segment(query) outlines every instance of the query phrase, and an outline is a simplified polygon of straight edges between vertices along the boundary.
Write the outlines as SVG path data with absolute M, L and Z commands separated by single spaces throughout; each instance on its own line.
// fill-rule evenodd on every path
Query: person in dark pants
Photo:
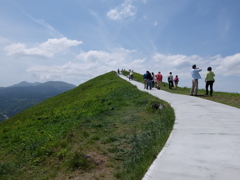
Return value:
M 213 90 L 213 84 L 215 81 L 214 77 L 215 75 L 213 71 L 212 73 L 212 68 L 210 67 L 207 68 L 208 71 L 205 78 L 206 86 L 205 85 L 206 90 L 206 94 L 204 95 L 208 95 L 208 87 L 210 87 L 210 96 L 212 96 Z
M 173 77 L 172 72 L 170 72 L 168 77 L 169 89 L 172 89 L 173 87 Z
M 150 72 L 148 70 L 147 73 L 147 77 L 146 75 L 147 84 L 146 88 L 147 90 L 149 86 L 150 90 L 152 89 L 152 76 Z

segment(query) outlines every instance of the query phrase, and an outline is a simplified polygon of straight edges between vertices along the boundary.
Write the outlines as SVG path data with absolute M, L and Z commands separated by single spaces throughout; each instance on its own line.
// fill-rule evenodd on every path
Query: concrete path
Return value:
M 174 108 L 176 117 L 174 128 L 164 148 L 159 154 L 145 175 L 143 180 L 236 180 L 240 179 L 240 109 L 218 103 L 192 96 L 174 94 L 155 89 L 149 90 L 145 90 L 142 83 L 130 81 L 125 77 L 121 75 L 122 78 L 137 86 L 139 90 L 146 91 L 155 96 L 170 103 L 173 108 Z

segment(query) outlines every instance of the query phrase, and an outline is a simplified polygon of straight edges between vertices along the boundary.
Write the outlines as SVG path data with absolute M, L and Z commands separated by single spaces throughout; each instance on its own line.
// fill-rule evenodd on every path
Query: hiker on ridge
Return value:
M 162 75 L 160 71 L 159 71 L 157 75 L 156 74 L 157 84 L 157 89 L 160 89 L 161 88 L 161 84 L 163 76 Z
M 201 79 L 201 77 L 199 73 L 199 72 L 203 70 L 201 68 L 197 68 L 195 63 L 194 65 L 192 65 L 191 75 L 192 77 L 192 87 L 190 91 L 190 95 L 193 96 L 191 95 L 197 96 L 198 90 L 198 79 Z
M 150 72 L 148 70 L 147 72 L 147 77 L 146 75 L 147 84 L 146 88 L 147 90 L 149 86 L 150 90 L 152 89 L 152 80 L 153 78 Z
M 146 89 L 147 83 L 147 73 L 149 71 L 146 71 L 146 72 L 143 76 L 144 82 L 144 89 Z
M 178 75 L 176 75 L 176 77 L 174 79 L 174 84 L 175 84 L 174 88 L 177 89 L 179 80 Z
M 155 80 L 155 76 L 153 71 L 151 75 L 152 75 L 152 87 L 154 87 L 155 83 L 154 78 Z
M 131 70 L 128 76 L 129 78 L 129 80 L 133 80 L 133 72 Z
M 213 71 L 212 73 L 212 68 L 210 67 L 207 68 L 208 71 L 205 78 L 206 86 L 205 85 L 206 90 L 206 94 L 204 95 L 208 95 L 208 88 L 210 85 L 210 96 L 212 96 L 213 88 L 213 84 L 215 81 L 214 77 L 215 75 Z
M 170 72 L 168 77 L 169 89 L 172 89 L 173 85 L 173 77 L 172 72 Z

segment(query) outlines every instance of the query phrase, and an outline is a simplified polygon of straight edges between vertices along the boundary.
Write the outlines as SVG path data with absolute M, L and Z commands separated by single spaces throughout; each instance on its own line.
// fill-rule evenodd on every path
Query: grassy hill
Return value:
M 7 119 L 3 116 L 11 117 L 28 108 L 39 103 L 46 99 L 64 92 L 74 88 L 77 86 L 74 86 L 74 85 L 59 81 L 48 81 L 50 82 L 40 83 L 32 83 L 22 82 L 18 84 L 8 87 L 4 88 L 0 88 L 0 121 Z
M 129 180 L 134 180 L 141 179 L 156 156 L 164 145 L 172 129 L 174 122 L 174 112 L 169 104 L 150 95 L 150 94 L 140 91 L 134 86 L 117 76 L 115 72 L 110 72 L 97 77 L 71 90 L 48 99 L 0 123 L 0 179 L 37 179 L 41 180 L 48 179 L 105 179 L 112 180 L 116 179 Z M 156 108 L 160 103 L 162 108 Z
M 198 94 L 199 95 L 198 97 L 224 104 L 239 108 L 240 108 L 240 95 L 239 93 L 235 93 L 223 92 L 215 91 L 213 92 L 213 96 L 204 96 L 205 92 L 205 89 L 199 89 Z M 190 88 L 186 87 L 178 87 L 176 91 L 176 89 L 169 89 L 168 83 L 164 82 L 163 81 L 161 89 L 168 92 L 180 94 L 187 95 L 191 94 L 190 93 Z M 133 80 L 143 83 L 143 75 L 138 73 L 134 72 L 134 76 Z M 122 71 L 122 74 L 126 76 L 130 73 L 127 71 Z

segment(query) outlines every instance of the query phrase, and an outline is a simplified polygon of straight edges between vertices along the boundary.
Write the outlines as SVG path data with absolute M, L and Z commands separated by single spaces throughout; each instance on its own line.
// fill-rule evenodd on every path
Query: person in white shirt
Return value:
M 191 73 L 192 79 L 192 87 L 190 91 L 190 95 L 193 96 L 191 95 L 197 96 L 198 90 L 198 79 L 201 79 L 201 77 L 199 73 L 199 72 L 203 70 L 201 68 L 197 68 L 195 63 L 192 67 Z

